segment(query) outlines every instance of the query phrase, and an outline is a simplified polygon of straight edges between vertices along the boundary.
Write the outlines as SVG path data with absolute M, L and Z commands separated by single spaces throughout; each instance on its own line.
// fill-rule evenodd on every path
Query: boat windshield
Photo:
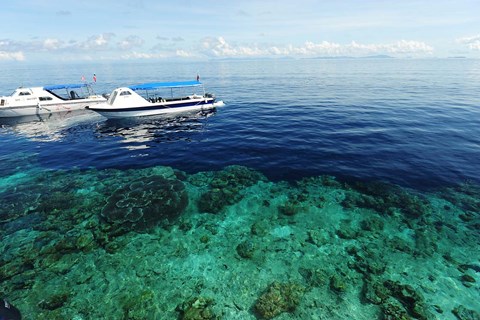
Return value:
M 116 89 L 111 96 L 110 96 L 108 100 L 108 104 L 112 105 L 114 102 L 116 98 L 118 92 L 117 91 Z
M 85 98 L 92 94 L 91 89 L 89 86 L 82 84 L 76 85 L 58 85 L 48 86 L 44 87 L 45 90 L 62 99 L 65 100 L 86 99 Z
M 136 92 L 138 94 L 148 101 L 153 103 L 158 102 L 164 102 L 189 99 L 192 97 L 204 96 L 205 92 L 203 86 L 199 85 L 195 86 L 187 86 L 169 87 L 167 86 L 163 87 L 159 87 L 148 89 L 137 89 Z

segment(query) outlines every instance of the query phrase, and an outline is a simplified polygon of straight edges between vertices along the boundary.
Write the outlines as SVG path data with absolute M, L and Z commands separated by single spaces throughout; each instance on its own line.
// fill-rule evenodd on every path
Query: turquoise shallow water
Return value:
M 478 183 L 480 62 L 473 60 L 446 60 L 220 61 L 205 63 L 25 66 L 10 66 L 8 81 L 2 78 L 2 89 L 8 93 L 19 84 L 72 82 L 72 74 L 97 73 L 97 91 L 103 92 L 114 86 L 153 80 L 182 80 L 199 72 L 208 88 L 227 104 L 212 113 L 111 122 L 89 112 L 63 114 L 35 121 L 3 121 L 1 129 L 0 210 L 0 293 L 21 310 L 25 319 L 455 319 L 479 319 L 479 272 L 480 188 Z

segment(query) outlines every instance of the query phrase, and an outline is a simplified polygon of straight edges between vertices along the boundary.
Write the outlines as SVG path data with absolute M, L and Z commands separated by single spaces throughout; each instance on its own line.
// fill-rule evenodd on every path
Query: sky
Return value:
M 17 1 L 3 1 L 0 28 L 0 60 L 15 63 L 42 61 L 160 60 L 179 59 L 193 60 L 214 59 L 276 58 L 357 57 L 384 55 L 400 58 L 459 57 L 480 58 L 480 0 L 397 0 L 393 1 L 379 0 L 243 0 L 205 0 L 201 1 L 185 0 L 166 1 L 162 0 L 27 0 Z

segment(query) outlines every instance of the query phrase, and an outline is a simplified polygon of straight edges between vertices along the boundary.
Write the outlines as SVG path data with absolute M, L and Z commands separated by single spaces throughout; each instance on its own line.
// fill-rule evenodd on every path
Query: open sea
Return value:
M 226 105 L 209 112 L 110 121 L 88 110 L 37 119 L 0 119 L 0 292 L 29 319 L 467 319 L 480 319 L 480 59 L 364 59 L 256 60 L 221 60 L 201 62 L 111 62 L 33 64 L 13 63 L 1 65 L 0 95 L 8 95 L 19 86 L 26 87 L 79 82 L 96 74 L 95 93 L 110 93 L 114 88 L 146 82 L 195 80 L 197 73 L 207 89 Z
M 203 63 L 133 63 L 31 66 L 19 64 L 4 68 L 0 86 L 1 94 L 10 94 L 16 87 L 78 82 L 83 75 L 97 74 L 98 81 L 95 87 L 97 93 L 108 93 L 116 87 L 151 81 L 192 79 L 199 73 L 208 90 L 226 103 L 214 116 L 174 121 L 144 119 L 127 123 L 119 123 L 97 118 L 64 127 L 60 120 L 59 127 L 31 132 L 27 126 L 3 126 L 1 133 L 2 146 L 0 154 L 2 160 L 17 152 L 36 153 L 40 164 L 48 169 L 89 168 L 137 168 L 164 164 L 189 172 L 220 169 L 226 165 L 237 164 L 260 170 L 273 179 L 288 179 L 321 174 L 367 179 L 377 179 L 409 186 L 435 186 L 471 180 L 479 182 L 480 152 L 480 61 L 463 59 L 407 60 L 381 59 L 346 60 L 303 60 L 215 61 Z M 38 141 L 43 134 L 46 142 Z

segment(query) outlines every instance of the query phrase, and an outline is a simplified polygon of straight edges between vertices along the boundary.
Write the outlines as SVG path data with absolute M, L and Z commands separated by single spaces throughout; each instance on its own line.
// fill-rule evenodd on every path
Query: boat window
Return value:
M 111 106 L 114 102 L 118 92 L 116 91 L 115 90 L 109 99 L 108 102 Z
M 50 97 L 39 97 L 39 100 L 41 101 L 45 101 L 54 100 Z
M 120 93 L 120 96 L 129 95 L 131 95 L 131 92 L 127 91 L 124 91 Z
M 20 92 L 19 95 L 22 96 L 27 95 L 31 95 L 30 92 Z

